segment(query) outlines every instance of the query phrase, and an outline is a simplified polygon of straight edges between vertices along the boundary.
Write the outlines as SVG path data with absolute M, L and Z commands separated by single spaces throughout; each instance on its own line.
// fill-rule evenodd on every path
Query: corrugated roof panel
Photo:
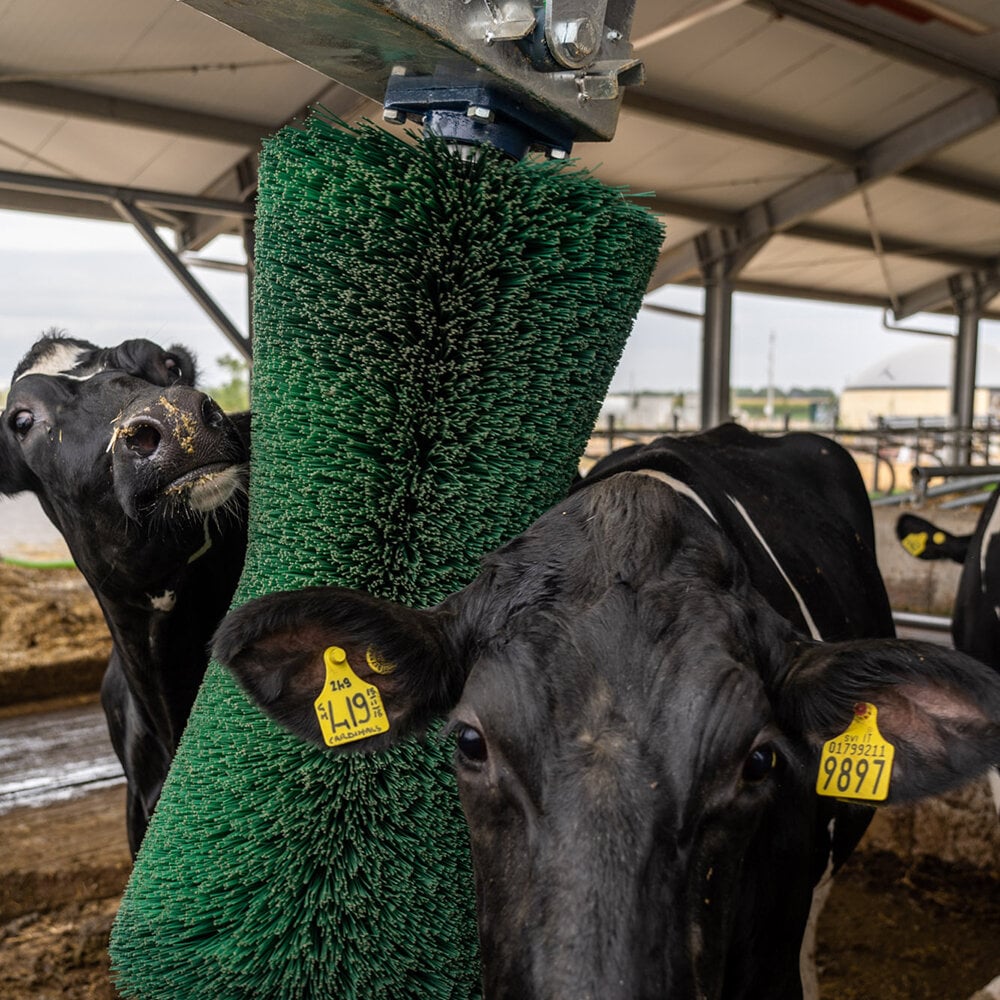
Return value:
M 991 185 L 1000 191 L 1000 122 L 994 125 L 983 129 L 968 138 L 954 144 L 927 160 L 927 164 L 935 167 L 951 169 L 968 178 Z
M 62 0 L 12 0 L 0 13 L 0 81 L 25 71 L 40 81 L 102 94 L 253 121 L 279 123 L 330 84 L 326 78 L 175 0 L 90 0 L 85 4 L 69 4 Z M 191 69 L 198 66 L 241 65 L 249 63 L 268 63 L 255 68 Z M 176 72 L 145 72 L 175 66 Z M 116 70 L 105 75 L 92 75 L 98 70 Z
M 38 154 L 47 164 L 57 164 L 66 168 L 61 175 L 80 180 L 137 187 L 147 187 L 196 194 L 245 155 L 245 149 L 227 144 L 194 139 L 179 139 L 170 135 L 146 130 L 139 131 L 120 126 L 66 119 L 38 150 Z M 31 172 L 56 173 L 51 170 Z
M 1000 203 L 991 203 L 963 194 L 938 189 L 928 190 L 926 185 L 904 178 L 895 177 L 872 185 L 867 192 L 876 227 L 880 234 L 902 240 L 909 240 L 915 248 L 938 246 L 985 257 L 1000 255 Z M 859 194 L 845 199 L 816 214 L 811 220 L 868 232 L 870 228 L 863 200 Z
M 666 229 L 666 237 L 663 245 L 664 249 L 668 249 L 696 236 L 705 230 L 705 224 L 696 221 L 667 214 L 660 217 Z
M 243 158 L 245 151 L 228 144 L 189 137 L 171 137 L 169 143 L 154 157 L 148 160 L 129 182 L 130 186 L 154 190 L 168 190 L 200 195 L 211 184 Z
M 622 112 L 615 140 L 609 144 L 580 144 L 573 151 L 580 161 L 598 171 L 603 178 L 626 184 L 637 190 L 651 190 L 658 195 L 712 203 L 715 207 L 726 210 L 741 209 L 818 170 L 825 161 L 809 154 L 784 151 L 767 144 L 743 140 L 710 129 L 693 129 L 627 109 Z
M 59 173 L 34 158 L 33 154 L 44 145 L 64 120 L 64 116 L 52 114 L 43 114 L 14 107 L 3 109 L 0 136 L 0 169 L 39 173 Z
M 839 0 L 810 0 L 812 5 L 860 26 L 863 33 L 871 36 L 877 33 L 907 44 L 923 46 L 943 59 L 987 73 L 1000 74 L 1000 9 L 995 0 L 941 0 L 926 4 L 927 20 L 919 21 L 886 3 L 871 3 L 867 0 L 856 0 L 850 3 Z M 979 23 L 962 25 L 957 19 L 963 16 Z
M 742 6 L 674 36 L 643 52 L 647 65 L 648 85 L 654 91 L 766 122 L 772 125 L 805 130 L 806 134 L 848 147 L 859 147 L 944 104 L 969 88 L 959 81 L 944 79 L 926 70 L 892 60 L 872 50 L 790 18 L 772 19 L 762 10 Z
M 776 283 L 806 290 L 812 289 L 846 295 L 853 293 L 886 299 L 918 289 L 948 276 L 953 270 L 936 262 L 894 255 L 885 255 L 884 262 L 892 288 L 887 288 L 881 267 L 870 251 L 830 244 L 823 244 L 788 236 L 778 236 L 773 238 L 742 272 L 741 278 L 749 281 L 772 284 Z

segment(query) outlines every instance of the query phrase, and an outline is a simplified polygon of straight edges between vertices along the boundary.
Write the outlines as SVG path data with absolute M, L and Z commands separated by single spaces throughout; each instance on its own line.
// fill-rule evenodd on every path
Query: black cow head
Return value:
M 258 598 L 229 615 L 216 635 L 215 652 L 266 710 L 298 736 L 322 745 L 372 749 L 424 729 L 440 713 L 450 713 L 460 794 L 470 828 L 478 891 L 485 992 L 490 998 L 799 997 L 797 954 L 812 887 L 808 858 L 822 745 L 847 729 L 862 703 L 876 706 L 881 733 L 895 748 L 887 802 L 902 802 L 952 786 L 1000 759 L 1000 678 L 977 663 L 941 647 L 891 640 L 823 644 L 801 640 L 753 589 L 733 545 L 686 500 L 647 476 L 623 474 L 579 491 L 486 561 L 480 577 L 433 609 L 416 610 L 347 590 L 318 588 Z
M 77 339 L 48 335 L 37 342 L 16 369 L 0 428 L 0 491 L 9 495 L 24 491 L 35 492 L 50 519 L 61 530 L 77 562 L 96 589 L 106 594 L 113 583 L 108 577 L 109 566 L 125 576 L 141 557 L 140 573 L 155 577 L 155 566 L 175 567 L 177 546 L 193 555 L 205 541 L 204 517 L 221 515 L 235 494 L 245 490 L 247 451 L 243 437 L 212 400 L 194 388 L 195 362 L 186 349 L 175 347 L 165 351 L 148 340 L 133 340 L 106 350 Z M 163 526 L 169 522 L 170 546 L 162 546 Z M 117 555 L 129 552 L 128 566 Z
M 900 515 L 896 524 L 896 535 L 901 544 L 911 556 L 925 560 L 933 560 L 944 559 L 960 563 L 965 561 L 973 535 L 956 536 L 921 517 L 909 513 Z

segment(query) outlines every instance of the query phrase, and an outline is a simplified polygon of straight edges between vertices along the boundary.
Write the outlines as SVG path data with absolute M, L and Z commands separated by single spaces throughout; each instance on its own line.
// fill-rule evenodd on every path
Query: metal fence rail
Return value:
M 883 421 L 873 428 L 853 428 L 812 426 L 791 428 L 787 419 L 781 428 L 753 428 L 760 434 L 777 435 L 793 430 L 808 430 L 832 438 L 853 454 L 861 469 L 875 502 L 901 502 L 910 490 L 919 497 L 969 488 L 954 481 L 956 476 L 975 477 L 979 487 L 1000 481 L 1000 422 L 991 417 L 968 427 L 951 427 L 939 420 Z M 619 426 L 612 414 L 593 431 L 585 459 L 596 460 L 625 445 L 648 442 L 665 435 L 682 436 L 698 433 L 696 429 L 678 427 L 662 428 Z M 949 477 L 949 482 L 941 488 L 927 485 L 931 479 Z M 969 463 L 956 464 L 955 455 L 969 455 Z

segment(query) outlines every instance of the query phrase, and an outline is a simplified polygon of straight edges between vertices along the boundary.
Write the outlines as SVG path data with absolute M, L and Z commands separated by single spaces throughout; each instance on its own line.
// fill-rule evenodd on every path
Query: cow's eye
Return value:
M 457 740 L 456 747 L 460 759 L 473 764 L 482 764 L 487 758 L 487 748 L 485 739 L 480 732 L 471 726 L 463 725 L 456 729 Z
M 759 783 L 770 775 L 776 767 L 778 758 L 773 746 L 769 744 L 763 744 L 752 751 L 745 761 L 742 774 L 744 781 L 751 783 Z
M 25 436 L 34 424 L 34 416 L 32 412 L 28 410 L 23 409 L 15 412 L 12 417 L 11 424 L 18 435 Z
M 183 373 L 182 369 L 177 359 L 173 356 L 167 355 L 165 358 L 164 363 L 167 370 L 169 378 L 173 381 L 177 381 L 182 377 Z

